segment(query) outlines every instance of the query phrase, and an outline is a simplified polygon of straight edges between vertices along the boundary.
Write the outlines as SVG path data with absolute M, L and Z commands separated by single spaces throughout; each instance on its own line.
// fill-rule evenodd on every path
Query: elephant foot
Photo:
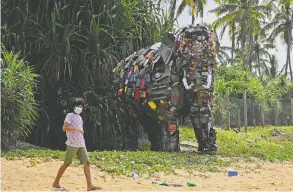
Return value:
M 198 149 L 198 152 L 217 152 L 218 148 L 219 147 L 215 144 L 211 144 L 211 145 L 200 146 Z

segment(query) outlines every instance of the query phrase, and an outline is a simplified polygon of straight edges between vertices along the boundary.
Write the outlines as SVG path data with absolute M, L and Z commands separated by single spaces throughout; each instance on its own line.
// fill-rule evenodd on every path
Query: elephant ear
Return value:
M 164 33 L 161 46 L 160 45 L 159 51 L 158 49 L 160 55 L 163 60 L 163 61 L 166 65 L 170 62 L 170 58 L 171 59 L 175 49 L 175 35 L 171 33 L 165 32 L 167 33 Z
M 175 35 L 171 33 L 167 32 L 165 32 L 163 36 L 162 43 L 168 46 L 168 47 L 173 48 L 173 47 L 175 43 Z

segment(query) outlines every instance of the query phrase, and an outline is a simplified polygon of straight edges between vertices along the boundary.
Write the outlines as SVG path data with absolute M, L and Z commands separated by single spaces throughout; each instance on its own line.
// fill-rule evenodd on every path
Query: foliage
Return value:
M 274 65 L 275 60 L 273 59 L 268 51 L 270 49 L 276 49 L 274 44 L 279 36 L 281 38 L 287 47 L 287 53 L 286 62 L 280 73 L 291 76 L 291 82 L 293 77 L 291 65 L 291 60 L 290 56 L 292 51 L 292 43 L 293 36 L 292 32 L 293 26 L 293 7 L 288 0 L 259 1 L 237 0 L 216 0 L 216 2 L 219 6 L 209 12 L 215 13 L 219 18 L 214 21 L 212 25 L 216 30 L 220 28 L 220 38 L 228 30 L 232 45 L 230 50 L 231 56 L 230 64 L 235 66 L 235 62 L 250 70 L 257 74 L 262 78 L 264 74 L 269 74 L 267 65 Z M 276 69 L 270 74 L 275 77 Z M 222 50 L 221 52 L 222 57 L 226 55 Z M 240 54 L 237 54 L 239 47 L 240 43 Z M 234 57 L 235 53 L 238 58 L 235 61 Z M 222 63 L 223 59 L 220 60 Z
M 16 140 L 26 138 L 30 133 L 33 125 L 37 117 L 37 104 L 35 101 L 33 94 L 35 90 L 37 81 L 36 80 L 38 76 L 34 73 L 32 67 L 29 66 L 28 63 L 21 59 L 19 55 L 12 52 L 6 51 L 4 47 L 2 47 L 1 58 L 2 56 L 1 63 L 1 129 L 1 145 L 2 149 L 7 148 L 11 144 L 15 144 Z
M 290 73 L 291 81 L 293 81 L 293 77 L 291 64 L 292 64 L 290 55 L 291 55 L 293 40 L 293 36 L 292 32 L 293 26 L 293 6 L 289 4 L 291 3 L 288 1 L 284 0 L 280 0 L 278 5 L 275 6 L 277 6 L 274 17 L 268 22 L 266 24 L 263 28 L 264 33 L 266 33 L 268 37 L 268 39 L 272 41 L 272 42 L 276 40 L 277 37 L 281 37 L 282 41 L 286 44 L 287 48 L 287 54 L 286 63 L 283 68 L 281 72 L 285 70 L 285 75 L 287 75 L 288 68 Z
M 177 16 L 188 6 L 192 9 L 192 22 L 195 15 L 202 14 L 206 0 L 186 0 L 182 1 L 170 0 L 170 11 L 167 13 L 155 3 L 163 1 L 141 0 L 102 0 L 98 1 L 86 0 L 64 0 L 60 1 L 50 0 L 44 0 L 36 2 L 23 0 L 2 0 L 1 4 L 2 10 L 1 41 L 9 51 L 13 50 L 28 61 L 28 66 L 35 69 L 35 73 L 43 77 L 38 84 L 32 82 L 31 87 L 37 86 L 34 96 L 39 104 L 38 109 L 39 115 L 29 141 L 38 145 L 61 149 L 64 145 L 64 134 L 61 129 L 64 118 L 73 97 L 83 97 L 87 103 L 83 116 L 85 125 L 85 135 L 88 147 L 94 149 L 125 149 L 128 142 L 139 136 L 141 127 L 129 124 L 125 119 L 129 118 L 115 97 L 117 93 L 113 88 L 112 69 L 117 62 L 133 52 L 160 40 L 163 33 L 173 29 L 176 5 L 178 5 Z M 222 46 L 218 58 L 222 65 L 228 65 L 218 67 L 215 82 L 216 101 L 221 105 L 225 102 L 223 97 L 226 93 L 226 88 L 229 87 L 231 97 L 243 98 L 243 90 L 247 90 L 247 97 L 258 101 L 262 95 L 268 105 L 277 96 L 283 98 L 293 97 L 293 86 L 286 81 L 286 77 L 278 76 L 277 63 L 273 56 L 268 56 L 267 49 L 273 47 L 274 40 L 280 35 L 286 40 L 287 50 L 287 61 L 282 70 L 286 72 L 290 65 L 289 57 L 291 53 L 290 34 L 292 30 L 292 6 L 285 0 L 276 1 L 280 7 L 270 3 L 265 5 L 261 1 L 235 0 L 215 0 L 220 6 L 212 11 L 219 15 L 213 26 L 217 29 L 221 29 L 221 36 L 228 28 L 232 43 L 231 48 Z M 251 67 L 248 71 L 240 69 L 248 63 Z M 223 117 L 225 107 L 218 112 Z M 252 73 L 254 68 L 260 78 Z M 31 107 L 36 108 L 35 104 L 32 100 Z M 268 22 L 263 30 L 264 21 Z M 271 20 L 269 15 L 275 15 Z M 24 129 L 30 129 L 31 124 Z M 52 147 L 48 144 L 57 144 Z M 268 38 L 271 42 L 263 40 Z M 27 120 L 31 122 L 31 116 Z
M 247 90 L 248 98 L 259 99 L 260 99 L 262 88 L 263 87 L 262 82 L 257 76 L 252 73 L 248 71 L 243 70 L 241 66 L 237 65 L 238 66 L 219 66 L 216 71 L 217 71 L 215 78 L 214 87 L 215 85 L 215 95 L 218 96 L 226 95 L 226 91 L 229 87 L 230 95 L 234 97 L 243 98 L 244 89 L 245 90 Z
M 170 16 L 172 19 L 175 18 L 175 12 L 177 9 L 177 17 L 182 14 L 182 12 L 188 8 L 189 8 L 189 11 L 192 18 L 191 24 L 194 24 L 195 20 L 195 16 L 199 16 L 203 19 L 204 7 L 207 3 L 207 1 L 205 0 L 184 0 L 180 1 L 176 0 L 167 0 L 169 1 L 164 1 L 165 4 L 166 2 L 169 6 Z M 158 3 L 161 4 L 164 2 L 162 1 L 164 0 L 158 0 Z M 177 4 L 178 5 L 178 9 L 177 6 Z M 178 4 L 179 3 L 179 6 Z
M 29 141 L 35 144 L 49 147 L 49 144 L 57 144 L 53 148 L 61 148 L 64 144 L 64 134 L 61 129 L 64 118 L 73 97 L 82 97 L 88 102 L 83 116 L 85 121 L 85 134 L 89 148 L 102 148 L 109 145 L 110 149 L 119 148 L 124 145 L 128 127 L 116 118 L 121 112 L 115 100 L 116 93 L 113 92 L 112 73 L 113 66 L 121 59 L 141 48 L 161 40 L 162 33 L 172 31 L 174 20 L 151 0 L 133 0 L 129 1 L 123 0 L 103 0 L 97 1 L 87 0 L 83 1 L 77 0 L 64 0 L 60 1 L 46 0 L 35 2 L 23 0 L 1 0 L 2 13 L 1 40 L 8 50 L 14 50 L 24 56 L 31 66 L 35 68 L 37 73 L 43 77 L 38 85 L 38 91 L 35 96 L 40 105 L 40 115 Z M 118 143 L 113 143 L 113 139 Z M 104 145 L 99 145 L 101 141 Z
M 243 70 L 240 65 L 234 66 L 218 66 L 217 70 L 216 70 L 214 86 L 215 86 L 215 93 L 216 97 L 221 97 L 225 95 L 228 87 L 229 89 L 231 97 L 238 98 L 242 99 L 244 91 L 246 90 L 248 99 L 252 99 L 258 101 L 262 98 L 266 100 L 271 101 L 275 99 L 275 97 L 288 98 L 292 97 L 292 83 L 288 82 L 285 76 L 280 76 L 277 78 L 273 79 L 269 77 L 262 80 L 260 77 L 251 72 Z
M 219 50 L 217 54 L 217 60 L 220 65 L 227 65 L 231 59 L 229 53 L 227 52 L 232 50 L 232 48 L 230 47 L 225 46 L 221 46 L 220 45 Z
M 261 28 L 261 24 L 267 17 L 270 12 L 271 8 L 271 4 L 262 4 L 258 1 L 251 1 L 247 0 L 237 1 L 231 1 L 229 0 L 225 1 L 221 1 L 218 7 L 210 11 L 220 17 L 211 25 L 216 29 L 222 26 L 222 35 L 229 26 L 230 36 L 232 40 L 232 55 L 235 48 L 235 41 L 240 42 L 241 44 L 242 67 L 247 68 L 249 63 L 251 70 L 251 53 L 253 45 L 253 36 L 257 35 Z
M 292 88 L 293 84 L 288 81 L 285 76 L 280 76 L 276 78 L 271 78 L 269 75 L 262 78 L 247 70 L 243 70 L 241 65 L 230 66 L 222 65 L 217 67 L 214 84 L 215 90 L 215 97 L 213 101 L 212 118 L 217 126 L 225 125 L 226 123 L 228 100 L 229 102 L 229 108 L 231 121 L 231 125 L 235 125 L 239 123 L 243 122 L 244 99 L 244 91 L 246 91 L 248 109 L 248 125 L 253 125 L 253 118 L 260 121 L 260 117 L 255 117 L 251 114 L 260 114 L 260 108 L 261 98 L 263 101 L 264 113 L 268 115 L 267 117 L 273 115 L 274 111 L 275 101 L 276 97 L 282 104 L 290 103 L 290 99 L 293 95 L 293 91 Z M 287 113 L 285 116 L 280 113 L 278 118 L 287 118 Z M 279 110 L 284 112 L 284 106 L 279 106 Z M 229 89 L 229 100 L 227 97 L 227 89 Z M 271 119 L 268 123 L 273 123 Z M 282 121 L 283 123 L 288 121 Z

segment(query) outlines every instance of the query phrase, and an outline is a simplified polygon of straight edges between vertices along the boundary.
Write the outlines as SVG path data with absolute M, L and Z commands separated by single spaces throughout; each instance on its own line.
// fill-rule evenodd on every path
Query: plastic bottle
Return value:
M 132 178 L 136 180 L 137 179 L 139 179 L 139 176 L 134 172 L 132 172 L 131 175 Z

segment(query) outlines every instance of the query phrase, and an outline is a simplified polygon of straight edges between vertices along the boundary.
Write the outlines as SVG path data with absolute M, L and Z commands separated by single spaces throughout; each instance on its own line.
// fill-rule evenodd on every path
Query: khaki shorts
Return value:
M 64 164 L 66 164 L 70 165 L 72 163 L 72 159 L 77 155 L 78 158 L 81 163 L 88 162 L 89 160 L 89 159 L 86 148 L 84 147 L 75 147 L 67 146 L 66 154 L 65 157 Z

